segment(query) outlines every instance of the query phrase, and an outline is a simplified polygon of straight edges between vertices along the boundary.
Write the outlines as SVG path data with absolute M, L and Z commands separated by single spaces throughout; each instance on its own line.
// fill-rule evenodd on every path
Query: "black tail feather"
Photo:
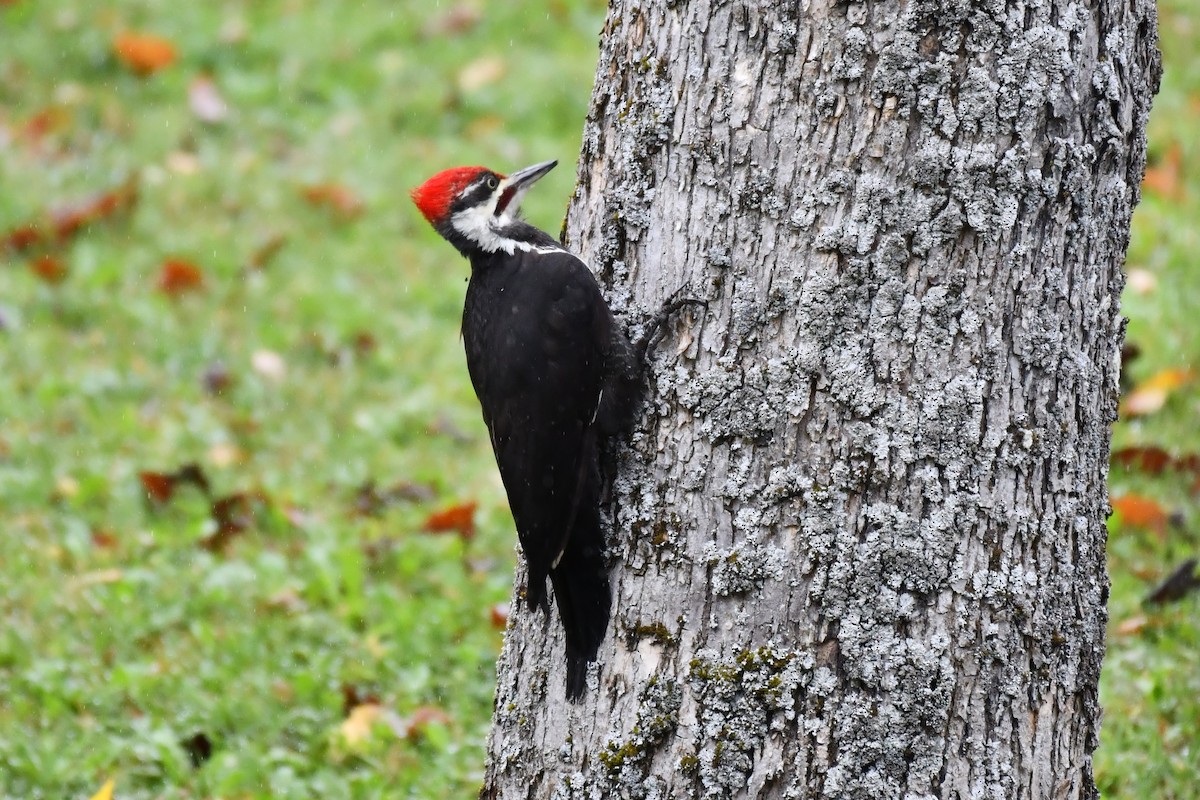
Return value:
M 594 533 L 599 539 L 586 543 L 572 543 L 556 568 L 551 571 L 550 578 L 565 633 L 567 665 L 566 696 L 573 703 L 582 697 L 586 683 L 587 665 L 596 660 L 599 647 L 605 638 L 611 610 L 611 591 L 606 567 L 603 556 L 603 541 L 598 519 L 595 519 Z

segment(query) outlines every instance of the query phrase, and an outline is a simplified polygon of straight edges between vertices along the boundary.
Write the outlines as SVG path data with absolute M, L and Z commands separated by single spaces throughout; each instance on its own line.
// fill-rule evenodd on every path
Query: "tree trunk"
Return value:
M 1144 164 L 1146 116 L 1159 73 L 1154 5 L 1148 0 L 1068 2 L 728 3 L 715 0 L 612 0 L 567 230 L 572 245 L 599 272 L 615 310 L 635 328 L 678 290 L 709 304 L 673 326 L 654 357 L 645 418 L 620 455 L 611 498 L 614 618 L 595 679 L 579 705 L 564 701 L 561 629 L 515 603 L 501 662 L 483 797 L 1092 798 L 1107 590 L 1104 556 L 1110 424 L 1116 415 L 1121 267 Z

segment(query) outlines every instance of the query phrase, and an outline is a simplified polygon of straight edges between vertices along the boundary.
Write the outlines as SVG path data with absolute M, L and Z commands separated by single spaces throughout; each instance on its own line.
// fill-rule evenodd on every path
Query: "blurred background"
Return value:
M 291 0 L 199 3 L 0 0 L 0 798 L 298 798 L 471 796 L 477 790 L 515 555 L 510 519 L 464 366 L 457 327 L 468 266 L 425 225 L 406 192 L 444 166 L 479 163 L 504 171 L 554 157 L 563 162 L 524 202 L 529 219 L 557 233 L 571 188 L 605 6 L 596 0 L 559 0 L 523 10 L 515 3 Z M 1114 442 L 1110 648 L 1101 690 L 1106 712 L 1096 776 L 1110 797 L 1200 797 L 1200 601 L 1188 576 L 1146 599 L 1200 548 L 1200 399 L 1192 369 L 1200 338 L 1192 325 L 1200 284 L 1200 136 L 1199 1 L 1172 0 L 1161 7 L 1166 72 L 1152 119 L 1150 164 L 1129 256 L 1126 392 Z

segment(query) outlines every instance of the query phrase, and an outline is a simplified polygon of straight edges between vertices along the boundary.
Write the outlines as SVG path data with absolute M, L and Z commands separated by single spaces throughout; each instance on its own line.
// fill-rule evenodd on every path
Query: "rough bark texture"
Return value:
M 601 276 L 616 310 L 635 328 L 677 290 L 708 300 L 708 308 L 675 326 L 655 357 L 647 418 L 621 453 L 611 501 L 614 621 L 586 698 L 574 707 L 563 700 L 561 633 L 539 615 L 517 610 L 506 633 L 483 797 L 1091 798 L 1107 588 L 1104 557 L 1109 426 L 1116 413 L 1121 266 L 1144 165 L 1144 125 L 1159 72 L 1153 4 L 1147 0 L 1084 2 L 731 3 L 612 0 L 568 226 L 569 240 Z

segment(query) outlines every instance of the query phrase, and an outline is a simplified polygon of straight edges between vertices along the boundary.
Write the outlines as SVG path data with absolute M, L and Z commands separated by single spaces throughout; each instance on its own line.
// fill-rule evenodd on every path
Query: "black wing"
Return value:
M 463 324 L 469 365 L 529 569 L 528 597 L 532 605 L 543 604 L 546 576 L 562 556 L 582 506 L 594 504 L 592 484 L 597 481 L 594 426 L 601 397 L 613 322 L 594 277 L 578 258 L 566 253 L 532 253 L 511 261 L 505 269 L 476 268 Z

